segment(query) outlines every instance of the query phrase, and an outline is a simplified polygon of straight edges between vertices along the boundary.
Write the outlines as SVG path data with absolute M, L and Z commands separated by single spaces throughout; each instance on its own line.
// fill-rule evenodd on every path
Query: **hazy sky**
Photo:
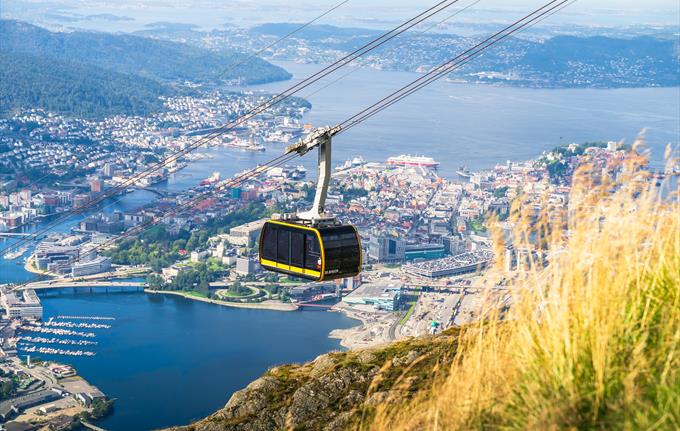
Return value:
M 82 22 L 72 25 L 81 26 L 112 26 L 122 31 L 138 29 L 151 22 L 166 21 L 196 24 L 202 27 L 217 27 L 227 23 L 246 26 L 264 22 L 304 22 L 342 0 L 45 0 L 0 0 L 0 12 L 21 19 L 35 21 L 52 14 L 84 16 L 105 13 L 135 18 L 128 22 Z M 680 0 L 580 0 L 549 19 L 550 24 L 576 24 L 594 26 L 649 25 L 680 25 Z M 435 4 L 439 0 L 352 0 L 318 22 L 345 26 L 361 26 L 384 27 L 402 21 Z M 478 4 L 455 18 L 457 22 L 479 23 L 514 20 L 520 14 L 534 9 L 544 4 L 549 0 L 481 0 Z M 467 6 L 475 0 L 460 0 L 451 10 Z

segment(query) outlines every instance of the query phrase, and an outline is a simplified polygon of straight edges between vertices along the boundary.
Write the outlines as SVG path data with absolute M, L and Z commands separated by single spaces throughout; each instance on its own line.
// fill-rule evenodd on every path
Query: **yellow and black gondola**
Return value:
M 359 236 L 357 230 L 351 225 L 339 225 L 315 227 L 284 221 L 270 220 L 265 223 L 261 232 L 259 256 L 262 267 L 268 270 L 316 281 L 330 280 L 355 276 L 360 273 L 361 263 L 361 249 Z

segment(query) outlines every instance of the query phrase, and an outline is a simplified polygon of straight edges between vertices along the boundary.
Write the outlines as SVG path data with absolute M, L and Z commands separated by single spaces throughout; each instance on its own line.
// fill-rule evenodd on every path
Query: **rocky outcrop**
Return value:
M 300 365 L 286 365 L 272 368 L 264 375 L 233 395 L 224 408 L 204 419 L 187 426 L 173 428 L 174 431 L 264 431 L 288 429 L 303 430 L 343 430 L 353 427 L 362 418 L 370 417 L 376 405 L 385 402 L 403 400 L 432 381 L 436 369 L 443 373 L 448 367 L 442 366 L 451 360 L 455 352 L 457 332 L 446 332 L 440 336 L 405 340 L 377 348 L 343 352 L 335 352 L 319 356 L 314 361 Z

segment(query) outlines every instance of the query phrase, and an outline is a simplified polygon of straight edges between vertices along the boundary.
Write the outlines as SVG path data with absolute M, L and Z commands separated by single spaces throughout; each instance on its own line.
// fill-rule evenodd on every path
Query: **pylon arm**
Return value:
M 332 136 L 342 129 L 338 126 L 333 127 L 326 127 L 317 129 L 296 143 L 291 145 L 286 148 L 286 154 L 296 152 L 302 156 L 318 146 L 318 171 L 316 191 L 312 208 L 308 211 L 296 214 L 297 219 L 308 221 L 314 224 L 321 222 L 333 220 L 334 216 L 325 214 L 325 205 L 331 173 L 331 158 L 332 150 L 331 146 Z
M 326 127 L 318 128 L 316 129 L 304 138 L 286 147 L 285 153 L 287 154 L 295 152 L 302 156 L 313 149 L 321 145 L 321 143 L 331 139 L 332 135 L 333 136 L 341 130 L 341 126 L 328 126 Z

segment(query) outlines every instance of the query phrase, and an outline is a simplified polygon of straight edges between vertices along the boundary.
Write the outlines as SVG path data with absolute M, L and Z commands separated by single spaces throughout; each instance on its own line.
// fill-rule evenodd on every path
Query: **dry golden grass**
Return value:
M 601 170 L 582 168 L 574 177 L 568 216 L 551 207 L 547 196 L 543 203 L 543 212 L 537 216 L 526 202 L 517 204 L 513 215 L 515 244 L 546 249 L 550 265 L 543 270 L 537 265 L 526 271 L 503 274 L 511 281 L 512 305 L 501 320 L 498 307 L 488 306 L 481 321 L 464 329 L 453 365 L 428 390 L 419 392 L 411 403 L 385 403 L 360 428 L 370 430 L 543 429 L 571 429 L 680 430 L 680 208 L 677 197 L 677 185 L 672 191 L 666 183 L 663 193 L 644 179 L 639 156 L 630 156 L 617 180 L 600 176 Z M 497 270 L 504 271 L 501 258 Z

